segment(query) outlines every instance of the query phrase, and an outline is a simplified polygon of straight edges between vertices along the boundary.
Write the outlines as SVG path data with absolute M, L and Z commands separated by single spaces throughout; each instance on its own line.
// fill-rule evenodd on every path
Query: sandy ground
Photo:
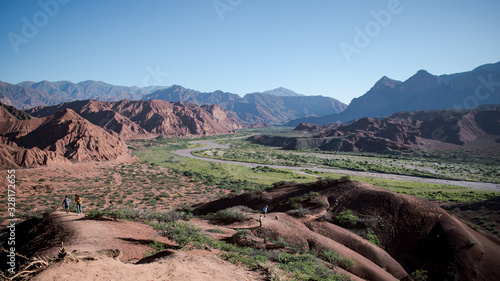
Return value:
M 215 143 L 209 140 L 204 141 L 195 141 L 192 143 L 205 144 L 205 146 L 194 148 L 174 151 L 174 153 L 178 155 L 211 162 L 224 163 L 249 167 L 264 166 L 280 169 L 286 169 L 294 171 L 298 171 L 304 169 L 308 169 L 321 172 L 338 173 L 348 175 L 377 178 L 391 180 L 415 182 L 462 186 L 480 190 L 493 191 L 500 191 L 500 184 L 479 182 L 461 181 L 426 178 L 382 173 L 367 172 L 325 168 L 313 167 L 309 167 L 305 166 L 301 167 L 294 166 L 294 167 L 278 165 L 267 165 L 244 162 L 225 160 L 206 158 L 192 155 L 192 151 L 217 148 L 226 149 L 230 146 Z
M 185 252 L 178 250 L 173 250 L 176 244 L 165 238 L 156 236 L 156 232 L 150 226 L 140 223 L 126 221 L 90 220 L 72 213 L 56 212 L 51 214 L 54 224 L 58 225 L 61 231 L 69 231 L 74 234 L 64 243 L 66 251 L 71 253 L 72 258 L 56 263 L 35 277 L 34 280 L 182 280 L 264 280 L 259 272 L 249 270 L 224 261 L 217 257 L 215 251 L 199 251 Z M 166 244 L 167 248 L 172 248 L 145 260 L 141 260 L 153 238 Z M 107 249 L 118 249 L 121 253 L 117 259 L 105 254 Z M 47 255 L 56 255 L 59 248 L 52 248 L 43 253 Z M 135 263 L 140 260 L 139 264 Z

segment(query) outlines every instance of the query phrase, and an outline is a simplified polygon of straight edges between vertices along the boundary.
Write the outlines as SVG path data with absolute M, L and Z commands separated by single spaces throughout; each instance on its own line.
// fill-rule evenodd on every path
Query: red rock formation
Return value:
M 74 162 L 81 162 L 98 161 L 118 159 L 127 155 L 124 142 L 118 137 L 112 135 L 81 117 L 70 109 L 65 109 L 55 114 L 42 118 L 36 118 L 29 120 L 19 120 L 0 106 L 0 165 L 7 168 L 28 167 L 62 164 Z
M 194 104 L 178 102 L 172 103 L 161 100 L 139 101 L 124 100 L 116 102 L 108 102 L 90 100 L 65 103 L 51 107 L 38 107 L 27 111 L 34 116 L 43 117 L 65 108 L 70 108 L 94 124 L 116 133 L 125 139 L 132 139 L 153 137 L 161 135 L 174 136 L 229 134 L 235 130 L 243 127 L 240 123 L 230 117 L 226 111 L 216 105 L 207 105 L 199 106 Z

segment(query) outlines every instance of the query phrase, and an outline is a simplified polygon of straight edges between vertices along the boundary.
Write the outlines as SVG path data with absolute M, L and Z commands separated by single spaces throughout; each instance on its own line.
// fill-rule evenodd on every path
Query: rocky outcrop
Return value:
M 110 160 L 121 158 L 127 155 L 124 142 L 118 137 L 112 135 L 81 117 L 70 109 L 65 109 L 47 117 L 27 120 L 19 120 L 0 106 L 0 165 L 6 168 L 29 167 L 72 163 L 73 162 L 84 162 Z
M 337 123 L 326 125 L 319 125 L 304 123 L 299 124 L 295 130 L 309 133 L 303 136 L 276 136 L 270 135 L 254 136 L 254 140 L 259 143 L 274 146 L 279 146 L 289 149 L 302 149 L 317 148 L 321 150 L 345 151 L 385 152 L 417 149 L 441 148 L 448 147 L 453 148 L 474 146 L 478 150 L 482 146 L 497 147 L 499 142 L 490 141 L 500 135 L 500 106 L 485 106 L 479 108 L 464 110 L 448 110 L 401 112 L 380 120 L 369 118 L 362 118 L 350 124 L 341 125 Z
M 125 139 L 132 139 L 153 137 L 162 135 L 173 136 L 207 135 L 226 134 L 234 133 L 235 130 L 244 126 L 229 116 L 227 112 L 216 105 L 207 105 L 199 106 L 194 104 L 177 102 L 172 103 L 161 100 L 139 101 L 124 100 L 116 102 L 108 102 L 92 100 L 65 103 L 50 107 L 39 107 L 26 111 L 35 116 L 39 117 L 46 116 L 65 108 L 70 108 L 94 124 L 116 134 Z

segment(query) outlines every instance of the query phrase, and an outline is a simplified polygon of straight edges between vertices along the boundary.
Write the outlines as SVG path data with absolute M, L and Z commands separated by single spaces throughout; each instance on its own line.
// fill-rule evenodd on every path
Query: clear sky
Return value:
M 122 0 L 44 0 L 34 1 L 0 0 L 0 81 L 15 83 L 23 81 L 96 80 L 117 85 L 136 86 L 177 84 L 200 91 L 222 90 L 243 95 L 247 93 L 267 90 L 282 86 L 306 95 L 319 94 L 336 98 L 346 103 L 368 91 L 378 79 L 385 75 L 396 80 L 406 80 L 421 68 L 438 75 L 471 70 L 479 65 L 500 61 L 500 0 L 475 1 L 387 0 L 380 1 L 366 0 L 153 0 L 138 1 Z

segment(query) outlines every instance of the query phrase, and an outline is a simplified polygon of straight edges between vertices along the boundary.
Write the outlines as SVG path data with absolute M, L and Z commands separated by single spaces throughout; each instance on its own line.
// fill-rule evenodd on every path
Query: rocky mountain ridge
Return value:
M 390 79 L 384 75 L 369 91 L 359 98 L 355 98 L 343 112 L 319 117 L 311 117 L 301 118 L 288 122 L 287 126 L 296 126 L 301 123 L 312 123 L 321 125 L 338 122 L 346 122 L 366 117 L 388 116 L 394 113 L 404 111 L 472 108 L 483 105 L 500 104 L 500 62 L 480 66 L 471 71 L 446 75 L 434 75 L 424 70 L 419 71 L 404 82 Z
M 35 118 L 20 120 L 2 106 L 0 110 L 0 166 L 10 168 L 68 164 L 74 162 L 87 162 L 119 159 L 127 156 L 124 142 L 118 137 L 110 134 L 98 126 L 94 125 L 80 116 L 70 109 L 65 109 L 43 118 Z
M 125 100 L 114 102 L 90 100 L 84 100 L 60 104 L 56 106 L 48 106 L 38 107 L 25 111 L 36 117 L 45 117 L 66 108 L 71 109 L 94 124 L 116 134 L 125 139 L 132 139 L 154 137 L 162 135 L 171 136 L 209 135 L 234 133 L 236 129 L 243 128 L 242 124 L 230 117 L 226 111 L 216 105 L 204 105 L 200 106 L 190 103 L 175 102 L 171 103 L 163 100 L 135 101 Z
M 500 149 L 500 106 L 484 106 L 477 108 L 469 109 L 402 112 L 394 114 L 387 118 L 379 120 L 371 118 L 362 118 L 350 124 L 337 124 L 321 125 L 302 123 L 294 130 L 308 132 L 307 136 L 300 137 L 294 136 L 287 137 L 283 136 L 263 135 L 254 137 L 254 140 L 262 144 L 283 147 L 287 149 L 304 149 L 317 148 L 321 150 L 342 151 L 386 152 L 419 149 L 423 150 L 436 149 Z
M 133 87 L 117 86 L 98 81 L 87 80 L 75 84 L 69 81 L 59 81 L 55 82 L 43 81 L 37 82 L 27 81 L 15 84 L 0 82 L 0 102 L 22 109 L 28 109 L 38 106 L 56 105 L 60 103 L 67 102 L 92 99 L 104 101 L 117 101 L 125 99 L 132 100 L 146 100 L 159 99 L 171 102 L 179 101 L 193 103 L 200 105 L 211 104 L 216 104 L 229 111 L 232 116 L 242 123 L 251 124 L 263 123 L 268 124 L 279 124 L 297 118 L 311 116 L 319 116 L 340 112 L 345 109 L 346 105 L 330 97 L 318 96 L 304 96 L 284 88 L 279 88 L 259 93 L 251 93 L 242 98 L 239 95 L 218 90 L 211 92 L 200 92 L 177 85 L 166 87 L 157 86 L 143 87 Z

